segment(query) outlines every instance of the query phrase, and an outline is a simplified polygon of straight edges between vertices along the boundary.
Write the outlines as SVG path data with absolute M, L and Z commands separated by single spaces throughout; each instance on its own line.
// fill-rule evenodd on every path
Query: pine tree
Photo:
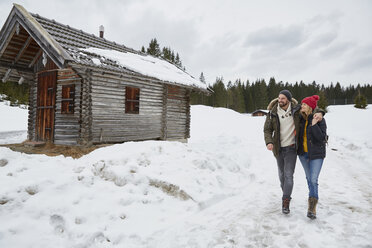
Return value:
M 142 45 L 141 51 L 142 53 L 146 53 L 145 47 L 143 46 Z
M 258 109 L 257 101 L 256 100 L 257 96 L 256 92 L 258 92 L 257 88 L 257 84 L 258 80 L 256 80 L 256 82 L 251 84 L 250 91 L 251 89 L 252 103 L 254 103 L 250 106 L 252 106 L 252 111 L 250 112 L 252 112 Z
M 320 98 L 319 99 L 318 104 L 317 102 L 318 107 L 322 109 L 326 112 L 327 112 L 328 102 L 327 97 L 326 99 L 325 93 L 324 91 L 320 91 L 318 94 Z
M 252 88 L 250 84 L 249 80 L 247 80 L 246 85 L 244 88 L 244 98 L 245 102 L 246 112 L 249 113 L 253 112 L 255 109 L 255 108 L 252 95 Z
M 178 66 L 178 67 L 183 69 L 182 62 L 181 62 L 179 54 L 177 52 L 174 63 L 176 63 L 174 64 Z
M 233 102 L 234 110 L 241 113 L 247 112 L 245 110 L 244 94 L 243 89 L 243 87 L 240 79 L 238 79 L 235 84 L 233 96 Z
M 255 107 L 253 101 L 252 93 L 249 90 L 247 94 L 248 103 L 247 106 L 248 104 L 247 112 L 250 113 L 254 112 L 256 108 Z
M 271 100 L 275 98 L 277 98 L 279 90 L 278 91 L 278 87 L 275 81 L 275 78 L 273 77 L 271 77 L 269 81 L 269 83 L 267 87 L 267 91 L 268 99 Z
M 296 99 L 298 101 L 302 100 L 300 99 L 301 95 L 300 97 L 301 93 L 301 90 L 299 86 L 298 82 L 296 82 L 291 92 L 292 93 L 292 97 Z
M 268 104 L 267 87 L 266 83 L 264 79 L 263 79 L 256 81 L 255 85 L 254 100 L 256 107 L 256 109 L 266 109 L 266 108 Z
M 171 53 L 170 48 L 164 47 L 163 46 L 162 53 L 162 58 L 170 62 L 172 62 L 171 59 Z
M 231 81 L 229 81 L 227 85 L 227 89 L 226 106 L 224 107 L 231 109 L 235 108 L 233 106 L 233 89 L 234 91 L 233 87 L 234 87 Z
M 156 39 L 157 38 L 155 38 L 150 41 L 149 46 L 147 49 L 147 53 L 156 57 L 160 57 L 161 55 L 160 47 Z
M 223 82 L 223 78 L 221 77 L 222 78 L 217 78 L 215 84 L 211 87 L 214 92 L 212 95 L 212 100 L 211 105 L 215 107 L 226 107 L 226 103 L 227 93 L 225 86 Z
M 337 82 L 334 89 L 334 93 L 335 99 L 342 99 L 343 97 L 342 91 L 343 91 L 339 82 Z
M 367 103 L 366 97 L 363 95 L 359 93 L 355 98 L 354 101 L 355 105 L 353 106 L 356 108 L 364 109 L 366 108 L 368 104 Z
M 309 94 L 313 95 L 317 93 L 318 91 L 319 93 L 319 86 L 314 80 L 310 86 L 309 84 L 310 88 L 310 92 L 312 92 Z
M 335 104 L 335 94 L 333 82 L 332 81 L 329 87 L 328 86 L 329 91 L 328 89 L 329 95 L 328 93 L 328 98 L 330 102 L 331 103 Z

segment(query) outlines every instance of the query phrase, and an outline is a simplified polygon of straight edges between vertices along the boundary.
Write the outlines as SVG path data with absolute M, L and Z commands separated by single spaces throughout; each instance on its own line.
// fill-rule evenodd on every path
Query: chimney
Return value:
M 104 27 L 102 24 L 99 28 L 99 36 L 100 38 L 104 38 Z

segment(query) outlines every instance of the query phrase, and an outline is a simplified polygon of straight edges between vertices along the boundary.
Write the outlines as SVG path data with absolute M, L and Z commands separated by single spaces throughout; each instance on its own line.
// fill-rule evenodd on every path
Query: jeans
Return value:
M 324 159 L 319 159 L 309 160 L 308 153 L 304 153 L 303 155 L 299 155 L 299 158 L 304 169 L 308 185 L 309 191 L 309 197 L 314 197 L 318 200 L 318 179 L 322 166 Z
M 295 170 L 295 166 L 297 157 L 295 146 L 289 146 L 287 147 L 281 147 L 280 149 L 279 156 L 275 159 L 277 159 L 278 171 L 280 182 L 281 187 L 283 192 L 283 199 L 288 198 L 290 199 L 293 188 L 293 175 Z

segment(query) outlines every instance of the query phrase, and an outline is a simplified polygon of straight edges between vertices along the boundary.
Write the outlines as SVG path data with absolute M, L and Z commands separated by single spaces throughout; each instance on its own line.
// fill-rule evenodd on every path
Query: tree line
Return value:
M 332 83 L 328 86 L 318 84 L 314 81 L 310 84 L 306 84 L 302 81 L 293 84 L 280 82 L 276 82 L 274 77 L 270 78 L 268 83 L 263 79 L 259 79 L 253 82 L 237 79 L 233 84 L 230 80 L 226 85 L 222 77 L 218 77 L 213 84 L 208 87 L 213 91 L 209 96 L 197 92 L 193 92 L 190 97 L 191 104 L 201 104 L 216 107 L 222 107 L 229 108 L 241 113 L 250 113 L 259 109 L 266 109 L 269 102 L 273 99 L 278 97 L 278 93 L 284 89 L 288 89 L 292 94 L 294 98 L 300 102 L 305 97 L 316 94 L 320 96 L 318 105 L 326 110 L 327 105 L 340 104 L 353 104 L 356 97 L 362 95 L 372 102 L 372 86 L 368 84 L 361 86 L 359 83 L 357 86 L 351 85 L 347 87 L 342 87 L 338 81 L 335 85 Z M 203 72 L 200 76 L 200 81 L 205 82 Z

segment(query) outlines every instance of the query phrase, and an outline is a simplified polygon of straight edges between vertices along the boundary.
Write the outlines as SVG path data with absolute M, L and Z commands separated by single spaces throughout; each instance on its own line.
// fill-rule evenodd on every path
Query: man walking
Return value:
M 287 215 L 290 211 L 289 207 L 293 186 L 293 176 L 297 157 L 296 146 L 297 135 L 299 132 L 299 114 L 300 106 L 296 100 L 292 98 L 292 94 L 287 90 L 282 90 L 279 94 L 278 98 L 271 101 L 268 107 L 269 112 L 266 118 L 264 129 L 265 142 L 268 150 L 272 150 L 277 161 L 278 171 L 281 186 L 283 194 L 282 199 L 282 212 Z
M 287 214 L 291 213 L 289 208 L 293 186 L 293 177 L 297 156 L 297 144 L 300 125 L 300 113 L 301 105 L 299 105 L 296 99 L 292 98 L 292 94 L 287 90 L 282 90 L 279 94 L 278 98 L 271 101 L 268 107 L 269 112 L 266 118 L 264 129 L 264 136 L 266 145 L 268 150 L 272 151 L 277 161 L 278 171 L 281 186 L 283 194 L 282 199 L 282 213 Z M 316 114 L 321 120 L 323 115 L 318 113 Z M 322 112 L 321 110 L 317 110 L 318 112 Z

